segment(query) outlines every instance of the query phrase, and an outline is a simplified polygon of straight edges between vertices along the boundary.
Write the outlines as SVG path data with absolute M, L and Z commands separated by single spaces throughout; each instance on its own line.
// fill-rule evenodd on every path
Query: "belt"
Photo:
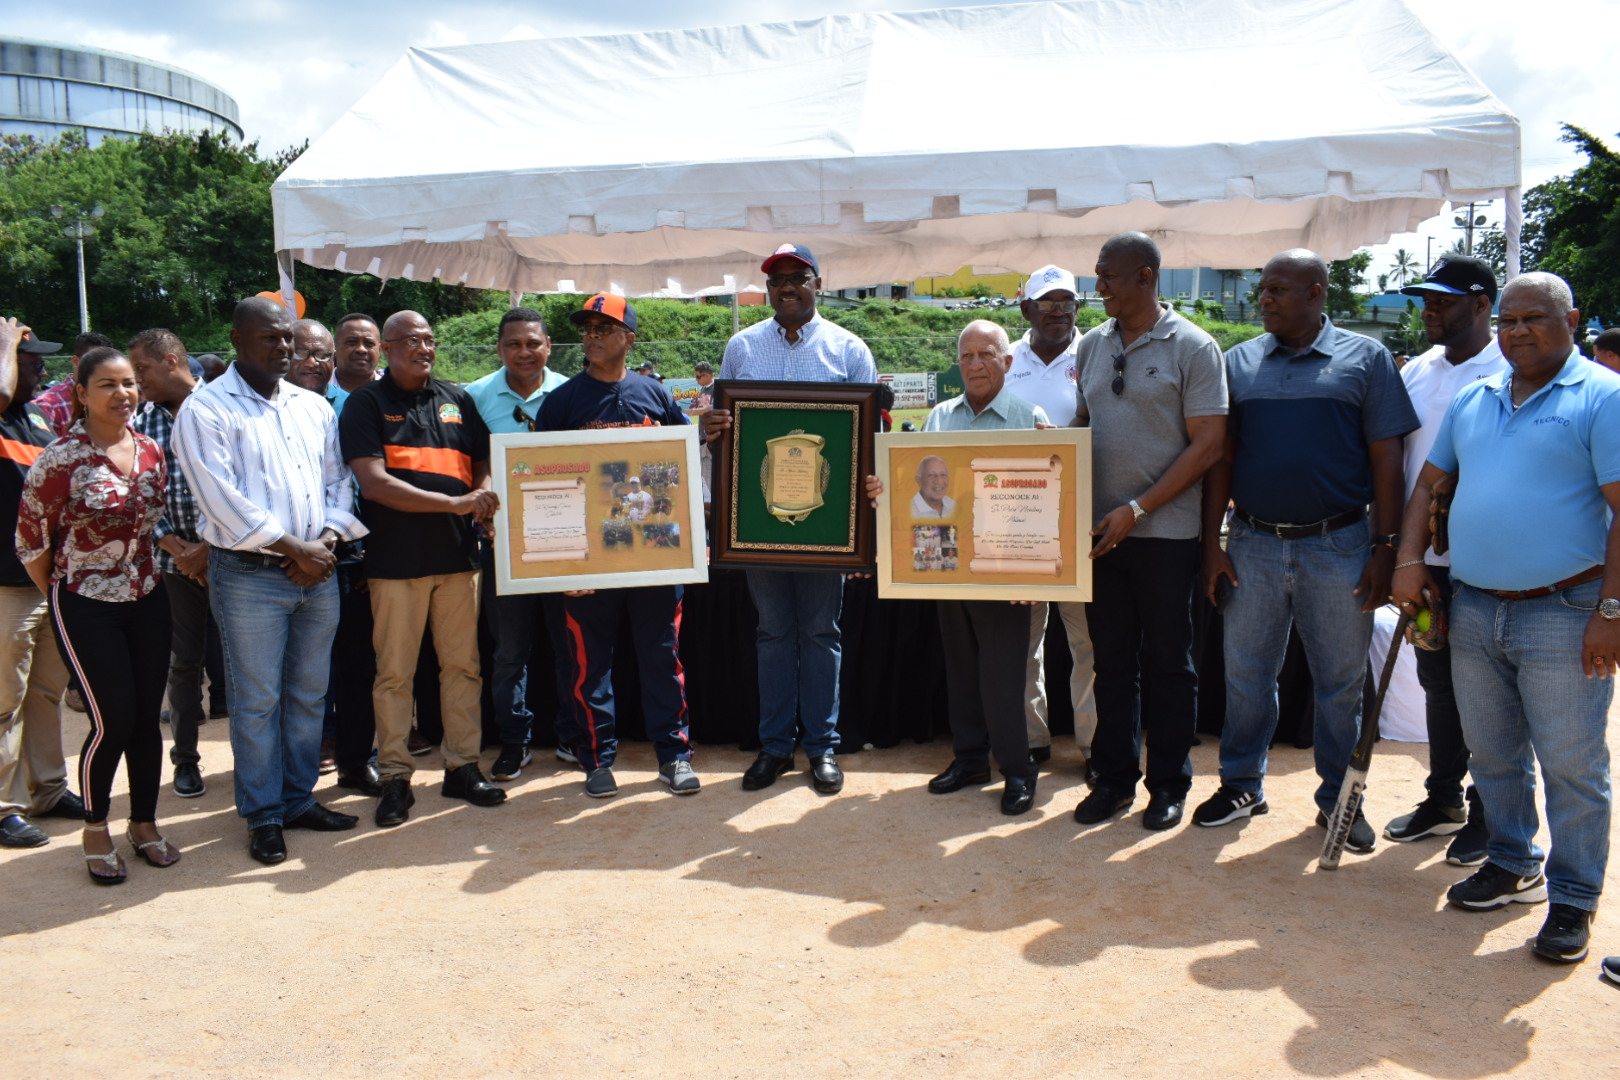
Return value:
M 280 554 L 241 551 L 216 547 L 213 550 L 223 556 L 252 565 L 281 568 L 288 557 Z
M 1485 589 L 1474 586 L 1470 587 L 1504 600 L 1521 600 L 1538 598 L 1548 596 L 1560 591 L 1601 578 L 1605 569 L 1603 565 L 1597 565 L 1581 573 L 1551 585 L 1525 590 L 1501 590 Z
M 1357 523 L 1365 518 L 1367 512 L 1362 508 L 1355 508 L 1310 524 L 1273 523 L 1256 518 L 1239 508 L 1234 508 L 1234 517 L 1260 531 L 1274 535 L 1281 539 L 1296 539 L 1323 535 Z

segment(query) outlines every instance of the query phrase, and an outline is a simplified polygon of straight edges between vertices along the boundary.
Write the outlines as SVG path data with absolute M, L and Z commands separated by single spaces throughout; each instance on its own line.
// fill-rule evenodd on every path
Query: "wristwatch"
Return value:
M 1398 548 L 1400 541 L 1400 534 L 1388 534 L 1373 537 L 1370 545 L 1374 548 L 1381 546 L 1387 546 L 1393 550 Z
M 1598 609 L 1598 614 L 1604 619 L 1608 621 L 1620 620 L 1620 599 L 1610 598 L 1601 600 Z
M 1134 515 L 1134 523 L 1138 523 L 1146 516 L 1148 512 L 1142 508 L 1136 499 L 1131 499 L 1128 504 Z

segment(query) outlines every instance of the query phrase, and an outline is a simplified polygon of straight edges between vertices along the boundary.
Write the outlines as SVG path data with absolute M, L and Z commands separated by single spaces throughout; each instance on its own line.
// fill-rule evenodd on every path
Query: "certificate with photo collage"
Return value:
M 708 581 L 707 557 L 698 466 L 698 430 L 694 427 L 655 427 L 492 435 L 491 469 L 501 506 L 495 518 L 497 594 L 552 592 Z
M 1090 431 L 1083 429 L 1062 429 L 968 432 L 900 432 L 878 435 L 875 442 L 877 473 L 886 488 L 878 510 L 878 591 L 883 598 L 1087 601 L 1091 599 L 1090 537 L 1091 503 Z

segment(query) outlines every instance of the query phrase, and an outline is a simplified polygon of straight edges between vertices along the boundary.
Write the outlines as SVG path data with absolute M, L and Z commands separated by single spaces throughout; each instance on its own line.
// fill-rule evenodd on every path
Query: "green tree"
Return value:
M 1332 261 L 1329 265 L 1329 281 L 1327 293 L 1326 310 L 1330 318 L 1354 318 L 1360 315 L 1365 301 L 1366 271 L 1372 262 L 1372 253 L 1364 249 L 1356 252 L 1346 259 Z
M 1404 287 L 1410 277 L 1414 276 L 1419 269 L 1413 254 L 1408 252 L 1404 248 L 1400 248 L 1393 254 L 1391 271 L 1397 282 L 1397 288 Z
M 1589 160 L 1571 174 L 1534 187 L 1526 194 L 1522 252 L 1524 270 L 1538 269 L 1557 274 L 1569 282 L 1584 316 L 1596 316 L 1605 327 L 1620 324 L 1620 232 L 1620 154 L 1583 129 L 1564 123 L 1562 140 L 1578 146 Z

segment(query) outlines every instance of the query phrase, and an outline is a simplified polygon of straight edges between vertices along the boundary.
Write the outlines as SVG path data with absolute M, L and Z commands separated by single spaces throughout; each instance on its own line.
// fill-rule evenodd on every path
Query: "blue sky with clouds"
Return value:
M 546 37 L 799 19 L 863 10 L 907 10 L 948 6 L 935 0 L 804 0 L 798 4 L 771 0 L 618 0 L 610 4 L 420 0 L 391 0 L 387 3 L 303 0 L 240 4 L 176 0 L 160 5 L 94 0 L 70 3 L 0 0 L 0 25 L 5 33 L 112 49 L 177 65 L 215 82 L 237 100 L 246 134 L 268 152 L 316 138 L 411 46 L 453 45 L 522 36 Z M 1584 160 L 1558 141 L 1559 121 L 1576 123 L 1620 148 L 1620 97 L 1612 77 L 1613 59 L 1599 55 L 1620 20 L 1620 0 L 1562 0 L 1538 6 L 1517 0 L 1406 0 L 1431 31 L 1519 116 L 1523 125 L 1524 178 L 1527 186 L 1569 171 Z M 1388 251 L 1403 244 L 1423 258 L 1424 233 L 1435 237 L 1437 251 L 1456 237 L 1447 215 L 1376 249 L 1380 271 Z M 974 92 L 1006 95 L 1010 108 L 1024 100 L 1015 72 L 1004 72 Z M 1354 93 L 1353 88 L 1331 87 L 1322 93 Z

